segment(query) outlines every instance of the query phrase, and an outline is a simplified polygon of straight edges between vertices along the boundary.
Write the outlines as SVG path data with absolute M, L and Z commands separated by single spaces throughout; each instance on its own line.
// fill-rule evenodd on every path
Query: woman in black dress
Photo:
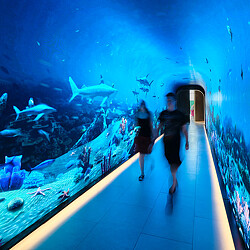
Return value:
M 136 120 L 136 126 L 138 127 L 139 131 L 138 135 L 136 136 L 134 141 L 135 145 L 135 153 L 139 152 L 139 162 L 141 171 L 141 175 L 139 177 L 139 181 L 142 181 L 144 178 L 144 160 L 145 154 L 150 154 L 152 149 L 153 144 L 152 133 L 153 129 L 152 124 L 151 114 L 147 108 L 145 102 L 146 101 L 141 101 L 138 112 L 137 112 L 135 116 Z

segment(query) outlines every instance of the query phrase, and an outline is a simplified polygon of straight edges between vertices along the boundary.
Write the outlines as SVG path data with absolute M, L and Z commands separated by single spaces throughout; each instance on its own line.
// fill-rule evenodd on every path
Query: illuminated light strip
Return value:
M 203 126 L 205 134 L 207 147 L 207 151 L 209 155 L 210 161 L 210 166 L 209 170 L 211 178 L 212 184 L 212 196 L 218 198 L 216 201 L 217 204 L 212 208 L 214 208 L 217 222 L 216 224 L 218 229 L 219 235 L 220 243 L 222 243 L 221 247 L 224 249 L 230 250 L 231 249 L 235 249 L 229 224 L 227 217 L 221 192 L 218 180 L 212 155 L 209 143 L 205 129 L 205 126 Z
M 137 160 L 139 156 L 138 152 L 137 154 L 132 157 L 127 161 L 105 177 L 84 193 L 55 215 L 45 223 L 36 229 L 13 247 L 10 249 L 15 250 L 28 250 L 36 248 L 40 244 L 44 241 L 65 222 L 73 215 L 101 192 L 109 185 L 123 172 Z M 154 140 L 157 142 L 161 139 L 163 135 Z

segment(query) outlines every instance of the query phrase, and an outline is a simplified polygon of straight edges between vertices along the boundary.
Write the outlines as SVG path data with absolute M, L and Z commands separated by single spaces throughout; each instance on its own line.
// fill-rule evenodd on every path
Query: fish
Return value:
M 0 105 L 1 105 L 7 102 L 8 95 L 9 94 L 5 93 L 0 97 Z
M 0 130 L 0 135 L 4 137 L 13 137 L 22 136 L 21 129 L 13 129 L 9 128 L 11 129 L 5 129 L 1 131 Z
M 142 90 L 144 92 L 148 93 L 149 91 L 149 89 L 147 88 L 141 87 L 140 90 Z
M 53 64 L 45 60 L 41 59 L 39 61 L 40 65 L 41 64 L 48 67 L 52 67 L 53 65 Z
M 38 133 L 46 137 L 46 138 L 50 143 L 50 137 L 49 133 L 41 129 L 40 130 L 39 128 Z
M 243 81 L 243 73 L 242 64 L 241 66 L 241 77 Z
M 101 79 L 99 84 L 104 84 L 104 80 L 102 75 L 100 75 L 100 77 Z
M 38 85 L 48 88 L 49 88 L 51 87 L 47 84 L 45 83 L 41 83 Z
M 233 34 L 230 26 L 228 25 L 227 24 L 227 29 L 229 34 L 231 38 L 231 42 L 232 42 Z
M 10 74 L 7 68 L 3 66 L 0 67 L 0 68 L 3 73 L 4 71 L 4 73 L 9 75 Z
M 135 95 L 133 96 L 138 96 L 139 95 L 139 91 L 138 93 L 136 90 L 131 92 Z
M 208 59 L 206 57 L 206 62 L 208 65 Z
M 163 87 L 164 85 L 164 83 L 161 83 L 160 86 Z
M 20 114 L 25 114 L 29 116 L 30 115 L 37 115 L 35 119 L 32 121 L 36 121 L 40 119 L 43 115 L 48 114 L 54 112 L 56 112 L 56 109 L 49 106 L 45 104 L 41 104 L 34 106 L 30 108 L 27 108 L 21 111 L 15 106 L 13 106 L 13 107 L 15 111 L 17 116 L 16 119 L 17 120 Z
M 89 166 L 85 172 L 85 176 L 86 176 L 91 172 L 91 168 Z
M 41 171 L 46 168 L 53 164 L 55 161 L 55 159 L 48 159 L 50 160 L 46 160 L 39 164 L 33 168 L 29 168 L 29 172 L 34 171 L 34 170 Z
M 81 131 L 83 134 L 87 129 L 85 128 L 87 127 L 83 125 Z
M 65 168 L 68 169 L 72 167 L 75 163 L 75 160 L 71 160 L 66 164 Z
M 36 42 L 39 47 L 40 45 L 40 44 L 37 40 Z
M 81 30 L 78 29 L 74 31 L 76 32 L 77 33 Z
M 34 101 L 32 97 L 31 97 L 28 102 L 28 107 L 33 107 L 34 105 Z
M 60 88 L 56 88 L 55 86 L 54 90 L 60 92 L 63 90 Z
M 103 83 L 101 84 L 88 87 L 84 87 L 80 89 L 77 87 L 75 83 L 71 77 L 69 77 L 69 81 L 72 92 L 72 96 L 69 101 L 70 103 L 76 96 L 80 95 L 87 98 L 94 98 L 98 96 L 104 97 L 105 102 L 107 98 L 108 97 L 112 94 L 118 92 L 118 90 L 107 85 Z M 103 105 L 103 101 L 102 104 L 100 105 Z
M 226 75 L 230 76 L 232 72 L 232 69 L 229 69 L 228 74 Z
M 72 116 L 72 119 L 77 120 L 80 118 L 77 116 Z
M 151 86 L 151 85 L 154 80 L 152 80 L 149 84 L 149 80 L 148 82 L 147 78 L 149 74 L 147 74 L 146 77 L 138 78 L 138 80 L 136 76 L 136 81 L 139 81 L 139 83 L 145 86 Z

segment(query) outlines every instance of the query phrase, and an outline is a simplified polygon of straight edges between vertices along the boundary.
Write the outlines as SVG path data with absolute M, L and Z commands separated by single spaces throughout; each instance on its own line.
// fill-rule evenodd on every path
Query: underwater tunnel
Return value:
M 159 249 L 201 249 L 250 249 L 250 220 L 249 216 L 250 196 L 250 136 L 248 132 L 250 121 L 249 111 L 250 103 L 250 44 L 250 0 L 233 0 L 229 2 L 218 0 L 192 0 L 185 1 L 153 0 L 53 1 L 16 0 L 10 1 L 0 0 L 0 177 L 0 249 L 33 249 L 66 248 L 85 249 L 152 249 L 157 245 Z M 177 108 L 185 114 L 188 125 L 190 148 L 186 153 L 181 143 L 181 158 L 183 162 L 178 171 L 179 188 L 172 198 L 167 194 L 170 181 L 169 164 L 165 161 L 160 134 L 151 154 L 145 158 L 145 179 L 138 183 L 139 165 L 134 143 L 136 132 L 135 115 L 143 99 L 151 113 L 154 129 L 159 125 L 159 115 L 167 107 L 166 96 L 169 92 L 175 93 L 177 98 Z M 39 229 L 51 233 L 42 238 Z M 28 245 L 37 233 L 36 245 Z M 68 236 L 65 242 L 60 238 L 61 234 Z

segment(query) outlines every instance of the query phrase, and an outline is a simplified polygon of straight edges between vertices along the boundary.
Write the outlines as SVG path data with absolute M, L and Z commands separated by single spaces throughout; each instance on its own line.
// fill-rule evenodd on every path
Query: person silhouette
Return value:
M 146 154 L 150 154 L 152 150 L 153 144 L 153 135 L 152 116 L 149 110 L 147 109 L 145 101 L 142 100 L 140 104 L 139 108 L 135 115 L 136 123 L 136 127 L 138 128 L 139 132 L 136 136 L 134 140 L 135 146 L 135 153 L 139 153 L 139 163 L 141 171 L 141 175 L 139 177 L 139 181 L 143 180 L 145 175 L 144 172 L 144 158 Z
M 174 93 L 169 93 L 166 95 L 167 99 L 167 109 L 161 112 L 158 119 L 160 122 L 158 128 L 158 133 L 159 135 L 159 130 L 163 130 L 164 135 L 163 139 L 164 145 L 165 156 L 170 165 L 170 168 L 173 179 L 173 183 L 169 190 L 169 193 L 172 194 L 175 192 L 177 184 L 176 172 L 181 164 L 179 153 L 180 147 L 180 134 L 181 130 L 184 134 L 186 139 L 185 147 L 187 151 L 189 149 L 188 134 L 186 125 L 187 121 L 183 113 L 176 109 L 176 97 Z

